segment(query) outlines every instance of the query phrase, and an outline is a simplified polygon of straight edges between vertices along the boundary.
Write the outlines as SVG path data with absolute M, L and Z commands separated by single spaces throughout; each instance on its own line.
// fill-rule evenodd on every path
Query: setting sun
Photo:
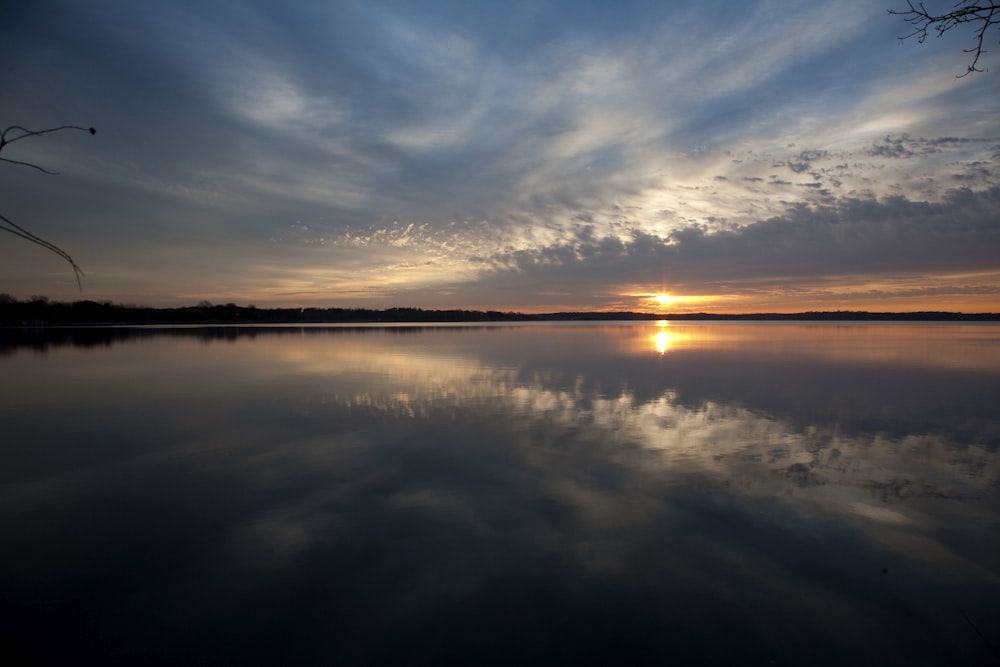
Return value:
M 644 293 L 633 293 L 632 296 L 637 297 L 641 300 L 643 310 L 650 310 L 663 311 L 667 309 L 687 311 L 694 307 L 699 307 L 703 305 L 706 300 L 711 300 L 711 297 L 689 296 L 681 296 L 672 294 L 665 292 L 648 292 Z
M 660 293 L 654 296 L 654 301 L 660 306 L 666 306 L 675 303 L 675 299 L 671 295 L 664 293 Z

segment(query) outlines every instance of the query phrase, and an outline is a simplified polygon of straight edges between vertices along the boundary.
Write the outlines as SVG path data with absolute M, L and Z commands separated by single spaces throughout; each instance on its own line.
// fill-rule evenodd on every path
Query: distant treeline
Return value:
M 218 305 L 204 301 L 194 306 L 170 308 L 156 308 L 85 300 L 67 303 L 50 301 L 42 296 L 23 301 L 0 294 L 0 326 L 13 327 L 143 324 L 158 325 L 185 324 L 292 324 L 315 323 L 501 322 L 558 321 L 685 320 L 845 321 L 854 320 L 893 321 L 999 321 L 1000 313 L 911 312 L 897 313 L 854 311 L 825 311 L 819 312 L 736 314 L 690 313 L 679 314 L 622 312 L 565 312 L 538 314 L 457 309 L 441 310 L 399 307 L 377 310 L 362 308 L 260 308 L 229 303 Z

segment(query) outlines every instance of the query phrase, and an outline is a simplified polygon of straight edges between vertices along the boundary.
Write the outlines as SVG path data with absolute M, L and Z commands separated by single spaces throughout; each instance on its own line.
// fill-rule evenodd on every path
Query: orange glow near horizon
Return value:
M 668 311 L 678 313 L 706 311 L 710 310 L 713 303 L 724 301 L 725 297 L 697 295 L 679 295 L 664 291 L 656 292 L 636 292 L 628 293 L 621 295 L 631 302 L 620 310 L 636 310 L 640 312 L 651 312 L 660 313 Z
M 319 286 L 306 282 L 284 282 L 265 288 L 220 292 L 185 290 L 158 301 L 138 295 L 104 294 L 88 287 L 87 299 L 164 307 L 193 305 L 204 299 L 216 303 L 254 304 L 264 308 L 314 307 L 323 308 L 368 308 L 376 310 L 399 307 L 433 310 L 464 309 L 539 314 L 558 312 L 636 312 L 659 316 L 703 313 L 716 314 L 793 313 L 847 311 L 890 312 L 943 311 L 969 313 L 1000 313 L 1000 271 L 964 274 L 920 276 L 908 278 L 853 277 L 785 283 L 775 279 L 744 286 L 736 284 L 713 285 L 642 283 L 608 284 L 590 293 L 579 293 L 569 289 L 548 292 L 541 289 L 530 295 L 502 293 L 503 299 L 489 292 L 477 294 L 473 285 L 466 291 L 459 287 L 410 291 L 398 285 L 373 285 L 336 283 Z M 80 296 L 76 292 L 50 296 L 57 300 L 76 301 Z
M 186 293 L 170 299 L 149 303 L 141 297 L 95 294 L 92 299 L 136 303 L 158 307 L 191 306 L 203 299 L 215 303 L 253 304 L 262 308 L 316 307 L 321 308 L 367 308 L 378 310 L 395 307 L 410 307 L 428 310 L 442 309 L 493 310 L 531 314 L 586 311 L 599 312 L 638 312 L 657 315 L 703 313 L 716 314 L 793 313 L 847 311 L 888 312 L 927 312 L 1000 313 L 1000 297 L 993 294 L 956 295 L 949 297 L 919 298 L 886 294 L 876 298 L 850 298 L 849 294 L 791 295 L 778 293 L 766 295 L 681 295 L 653 292 L 640 293 L 626 292 L 606 298 L 597 297 L 590 303 L 552 301 L 539 304 L 444 301 L 414 299 L 389 294 L 373 296 L 367 294 L 307 295 L 290 298 L 276 298 L 267 293 L 251 296 L 222 293 Z M 76 301 L 79 295 L 71 294 L 64 298 L 60 294 L 55 300 Z
M 632 310 L 645 313 L 668 314 L 706 313 L 720 314 L 791 313 L 848 311 L 887 312 L 930 312 L 993 313 L 1000 312 L 1000 297 L 996 294 L 957 294 L 946 296 L 911 295 L 902 291 L 897 294 L 881 285 L 873 284 L 864 288 L 816 290 L 804 287 L 791 293 L 781 290 L 748 294 L 679 295 L 666 292 L 627 292 L 621 294 L 622 299 L 612 307 L 597 310 Z M 874 299 L 872 292 L 879 292 Z

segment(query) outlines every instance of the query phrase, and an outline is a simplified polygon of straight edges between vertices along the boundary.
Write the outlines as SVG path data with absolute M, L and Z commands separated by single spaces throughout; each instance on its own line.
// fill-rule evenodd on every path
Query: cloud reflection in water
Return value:
M 993 632 L 998 573 L 998 333 L 994 327 L 923 326 L 671 325 L 663 326 L 559 326 L 297 330 L 203 345 L 188 332 L 98 350 L 56 349 L 40 361 L 16 351 L 3 362 L 21 377 L 18 395 L 5 394 L 4 424 L 20 447 L 10 448 L 3 497 L 5 578 L 18 577 L 11 599 L 35 613 L 30 590 L 54 610 L 83 600 L 99 637 L 147 657 L 279 660 L 295 651 L 316 660 L 441 662 L 718 660 L 899 663 L 981 660 L 984 648 L 956 607 Z M 152 639 L 166 626 L 175 629 L 169 648 Z M 91 391 L 81 396 L 74 378 L 85 378 Z M 73 424 L 72 447 L 59 424 Z M 49 549 L 43 565 L 29 556 Z

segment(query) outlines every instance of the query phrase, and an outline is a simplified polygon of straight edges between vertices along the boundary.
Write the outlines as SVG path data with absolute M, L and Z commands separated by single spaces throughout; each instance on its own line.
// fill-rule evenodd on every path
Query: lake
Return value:
M 1000 661 L 1000 328 L 990 324 L 648 322 L 453 326 L 0 330 L 0 650 L 26 664 L 717 664 L 990 665 Z

